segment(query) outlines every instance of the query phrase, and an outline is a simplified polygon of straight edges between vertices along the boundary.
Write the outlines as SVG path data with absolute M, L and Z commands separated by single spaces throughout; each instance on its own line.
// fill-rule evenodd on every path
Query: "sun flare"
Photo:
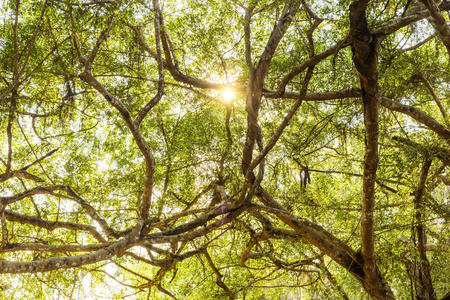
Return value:
M 234 97 L 234 93 L 231 89 L 227 88 L 228 89 L 223 90 L 222 94 L 225 101 L 227 102 L 231 102 L 231 101 Z

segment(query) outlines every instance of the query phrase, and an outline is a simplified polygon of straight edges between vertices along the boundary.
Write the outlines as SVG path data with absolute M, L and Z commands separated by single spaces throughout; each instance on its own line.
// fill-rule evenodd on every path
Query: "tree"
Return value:
M 284 299 L 291 296 L 303 299 L 356 299 L 368 294 L 373 299 L 449 299 L 449 192 L 450 132 L 448 102 L 450 32 L 447 20 L 450 3 L 427 0 L 394 2 L 350 1 L 309 2 L 296 0 L 276 1 L 151 1 L 10 1 L 2 3 L 2 16 L 0 104 L 2 133 L 1 216 L 2 234 L 0 272 L 4 274 L 1 287 L 6 298 L 29 295 L 35 298 L 79 298 L 89 294 L 116 298 L 189 299 Z

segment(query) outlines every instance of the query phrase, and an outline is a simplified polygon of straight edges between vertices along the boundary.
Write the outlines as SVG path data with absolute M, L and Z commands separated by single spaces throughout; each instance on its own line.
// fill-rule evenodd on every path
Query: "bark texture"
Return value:
M 365 149 L 363 183 L 363 191 L 361 225 L 361 252 L 365 277 L 363 286 L 373 299 L 394 299 L 393 293 L 389 286 L 376 266 L 374 238 L 374 214 L 375 192 L 376 173 L 378 165 L 378 147 L 379 121 L 377 93 L 378 85 L 378 52 L 382 39 L 380 36 L 372 34 L 367 23 L 365 10 L 369 1 L 355 1 L 350 6 L 350 34 L 354 65 L 358 71 L 361 84 L 364 119 L 365 131 Z

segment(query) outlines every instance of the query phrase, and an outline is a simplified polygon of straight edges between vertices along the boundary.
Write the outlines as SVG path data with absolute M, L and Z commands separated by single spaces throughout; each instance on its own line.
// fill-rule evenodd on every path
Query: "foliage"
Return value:
M 447 23 L 449 4 L 423 0 L 394 2 L 364 1 L 228 1 L 182 0 L 152 1 L 11 0 L 0 2 L 0 163 L 0 186 L 2 239 L 0 250 L 1 296 L 5 299 L 28 297 L 39 299 L 128 299 L 359 299 L 368 294 L 374 299 L 437 299 L 449 292 L 449 194 L 450 130 L 448 113 L 450 33 Z

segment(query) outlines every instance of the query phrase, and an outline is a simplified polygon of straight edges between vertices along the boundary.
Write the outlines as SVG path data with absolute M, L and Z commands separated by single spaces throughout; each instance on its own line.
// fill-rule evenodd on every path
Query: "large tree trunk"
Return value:
M 359 74 L 361 84 L 363 105 L 365 132 L 365 150 L 363 184 L 363 191 L 361 225 L 361 253 L 365 278 L 361 282 L 368 293 L 375 299 L 394 299 L 394 295 L 389 286 L 376 266 L 374 244 L 374 211 L 376 174 L 378 163 L 378 133 L 379 129 L 378 102 L 377 98 L 378 78 L 377 66 L 378 58 L 378 51 L 381 41 L 381 37 L 373 34 L 369 30 L 365 14 L 365 10 L 369 0 L 354 1 L 350 6 L 350 33 L 354 64 Z

